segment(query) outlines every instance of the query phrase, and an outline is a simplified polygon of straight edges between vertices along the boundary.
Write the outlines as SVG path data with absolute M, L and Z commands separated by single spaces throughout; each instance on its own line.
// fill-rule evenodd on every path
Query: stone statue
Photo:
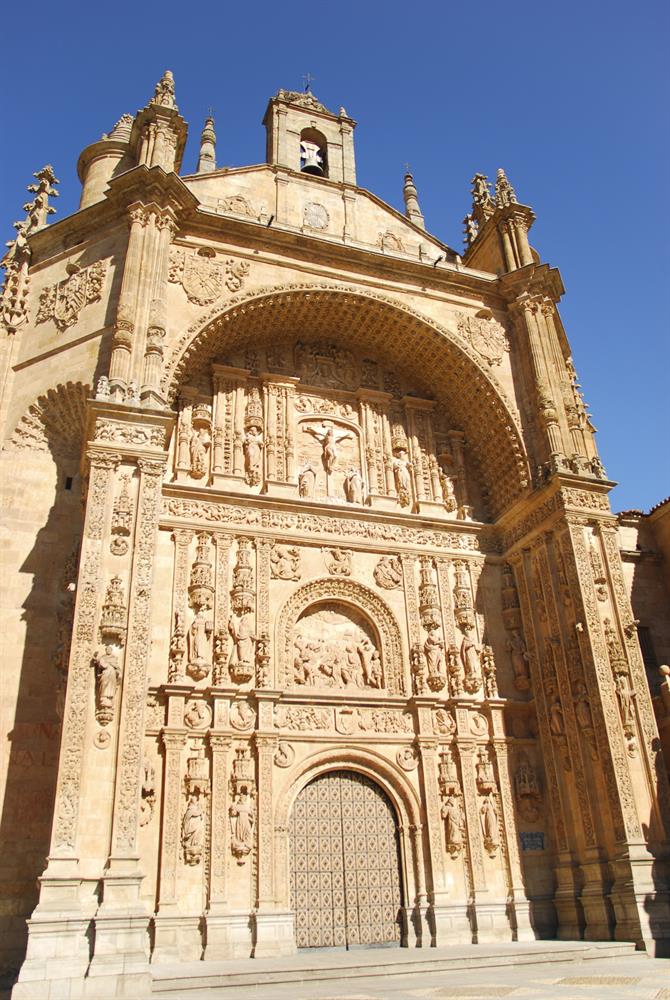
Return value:
M 257 485 L 261 482 L 262 476 L 262 456 L 264 445 L 264 440 L 260 427 L 254 425 L 249 427 L 244 437 L 243 446 L 245 461 L 246 482 L 250 485 Z
M 208 614 L 208 605 L 206 604 L 199 608 L 190 627 L 188 636 L 189 648 L 189 660 L 187 670 L 190 675 L 198 680 L 208 675 L 211 664 L 211 640 L 213 629 L 213 623 Z
M 395 450 L 394 458 L 392 464 L 395 486 L 400 505 L 404 507 L 411 505 L 411 464 L 408 459 L 407 452 L 403 447 Z
M 254 621 L 252 612 L 248 612 L 238 615 L 233 613 L 230 617 L 228 627 L 233 643 L 233 650 L 231 660 L 231 665 L 238 664 L 251 665 L 254 661 L 255 646 Z
M 189 797 L 187 808 L 183 816 L 181 836 L 185 863 L 189 865 L 195 865 L 201 862 L 204 843 L 205 831 L 205 822 L 203 805 L 197 793 L 192 793 Z
M 433 675 L 445 674 L 445 645 L 441 630 L 438 626 L 432 624 L 428 632 L 423 648 L 429 675 Z
M 464 844 L 464 816 L 461 802 L 459 797 L 450 795 L 442 806 L 441 815 L 445 825 L 445 839 L 447 849 L 452 856 L 458 856 Z
M 563 712 L 560 700 L 558 696 L 554 696 L 549 707 L 549 716 L 550 730 L 554 736 L 563 736 L 565 733 L 564 719 Z
M 507 642 L 506 646 L 510 653 L 514 674 L 514 684 L 517 690 L 528 690 L 530 686 L 529 668 L 528 665 L 529 658 L 524 640 L 518 630 L 514 630 L 511 637 Z
M 490 856 L 494 856 L 499 843 L 499 824 L 497 811 L 493 799 L 492 795 L 487 795 L 484 799 L 480 812 L 481 825 L 484 843 L 485 848 Z
M 363 636 L 359 642 L 357 648 L 358 657 L 359 656 L 365 683 L 371 687 L 378 688 L 382 687 L 382 678 L 381 665 L 378 651 L 367 636 Z
M 344 481 L 344 490 L 347 501 L 354 504 L 363 504 L 363 481 L 360 473 L 356 468 L 351 468 L 347 476 Z
M 231 826 L 231 849 L 239 864 L 243 864 L 253 847 L 254 804 L 247 790 L 243 788 L 230 808 Z
M 190 469 L 191 475 L 195 478 L 201 478 L 205 475 L 207 467 L 207 444 L 206 435 L 203 429 L 192 429 L 189 442 L 190 456 Z
M 96 719 L 102 725 L 106 725 L 113 720 L 113 705 L 116 692 L 121 676 L 121 668 L 119 658 L 112 645 L 107 644 L 101 656 L 96 650 L 92 662 L 96 677 Z
M 471 693 L 476 692 L 481 687 L 480 668 L 480 654 L 477 646 L 470 636 L 472 626 L 465 624 L 462 627 L 464 633 L 460 653 L 461 660 L 464 670 L 464 685 L 466 690 Z
M 351 439 L 354 436 L 348 432 L 337 432 L 331 421 L 324 421 L 320 430 L 309 426 L 303 427 L 303 432 L 310 434 L 318 440 L 322 447 L 322 461 L 327 474 L 330 475 L 334 470 L 337 460 L 338 455 L 337 448 L 338 444 L 347 439 Z
M 661 702 L 666 716 L 670 716 L 670 667 L 664 664 L 659 667 L 659 674 L 661 675 L 660 694 Z
M 307 463 L 299 473 L 298 480 L 299 496 L 303 498 L 308 498 L 314 496 L 316 477 L 316 471 L 311 463 Z
M 446 511 L 450 513 L 456 512 L 458 508 L 458 504 L 455 492 L 453 479 L 442 470 L 440 470 L 440 482 L 442 490 L 444 506 Z

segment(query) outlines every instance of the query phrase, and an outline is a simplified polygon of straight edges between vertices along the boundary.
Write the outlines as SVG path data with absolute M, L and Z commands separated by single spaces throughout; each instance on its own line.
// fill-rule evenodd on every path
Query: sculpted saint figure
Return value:
M 392 465 L 396 491 L 398 495 L 398 499 L 401 506 L 409 506 L 411 502 L 411 476 L 410 474 L 411 464 L 408 459 L 407 452 L 404 448 L 395 449 L 394 456 Z
M 433 626 L 428 632 L 427 638 L 424 643 L 424 652 L 426 659 L 429 675 L 442 674 L 445 672 L 445 662 L 444 651 L 445 645 L 441 631 L 438 626 Z
M 314 493 L 316 477 L 316 471 L 311 463 L 307 463 L 303 468 L 299 474 L 298 480 L 299 492 L 299 496 L 305 498 L 312 497 Z
M 189 802 L 182 821 L 182 845 L 186 864 L 193 865 L 198 864 L 201 860 L 204 842 L 204 810 L 198 796 L 194 793 L 189 796 Z
M 198 430 L 194 429 L 191 433 L 190 440 L 190 455 L 191 475 L 197 478 L 201 478 L 206 473 L 206 443 L 204 435 Z
M 480 685 L 480 668 L 479 651 L 477 646 L 470 636 L 471 626 L 464 626 L 463 630 L 464 632 L 460 653 L 465 675 L 465 687 L 469 692 L 473 692 L 479 689 Z
M 345 496 L 348 502 L 356 504 L 363 504 L 363 484 L 360 472 L 356 468 L 351 468 L 347 476 L 344 481 L 344 488 Z
M 530 683 L 528 663 L 529 659 L 524 640 L 518 630 L 514 630 L 511 637 L 507 642 L 507 648 L 510 653 L 514 674 L 514 681 L 515 687 L 519 690 L 526 690 L 530 687 Z
M 553 735 L 558 736 L 562 736 L 565 732 L 563 710 L 558 696 L 555 696 L 552 701 L 549 707 L 549 713 L 550 729 Z
M 243 789 L 238 796 L 236 801 L 230 806 L 231 828 L 231 848 L 233 853 L 238 859 L 238 863 L 242 864 L 245 858 L 251 851 L 253 844 L 254 805 L 247 790 Z
M 234 613 L 230 616 L 228 628 L 233 642 L 233 651 L 231 663 L 249 664 L 253 662 L 255 649 L 254 621 L 252 612 L 247 612 L 240 615 Z
M 211 637 L 213 629 L 213 624 L 207 613 L 208 608 L 204 606 L 197 611 L 189 631 L 189 663 L 200 665 L 208 664 L 211 660 Z
M 264 444 L 263 436 L 258 426 L 251 426 L 246 432 L 243 443 L 243 447 L 245 458 L 245 462 L 246 480 L 249 485 L 257 485 L 261 480 L 261 475 L 262 455 Z
M 121 676 L 121 668 L 118 655 L 114 651 L 114 646 L 107 644 L 103 655 L 95 653 L 92 663 L 95 670 L 96 680 L 96 717 L 100 724 L 105 725 L 109 723 L 113 716 L 113 702 Z
M 496 809 L 491 796 L 487 795 L 484 800 L 480 813 L 481 817 L 481 824 L 485 848 L 492 854 L 498 845 L 498 817 Z
M 359 655 L 365 683 L 371 687 L 380 688 L 382 679 L 380 658 L 377 650 L 369 638 L 365 636 L 358 642 L 358 655 Z
M 462 807 L 459 798 L 450 795 L 442 807 L 441 814 L 445 824 L 445 832 L 446 846 L 452 855 L 458 854 L 462 847 L 464 842 L 464 821 Z
M 324 421 L 321 428 L 317 429 L 310 426 L 303 427 L 303 432 L 310 434 L 318 440 L 322 447 L 322 461 L 327 474 L 330 475 L 334 469 L 338 458 L 337 445 L 343 441 L 354 437 L 350 432 L 337 432 L 331 421 Z

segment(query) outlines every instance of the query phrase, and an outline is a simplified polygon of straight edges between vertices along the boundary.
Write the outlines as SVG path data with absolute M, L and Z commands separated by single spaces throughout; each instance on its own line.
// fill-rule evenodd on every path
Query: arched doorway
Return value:
M 401 910 L 403 899 L 400 871 L 398 820 L 393 806 L 381 788 L 365 775 L 353 770 L 334 770 L 318 776 L 302 789 L 294 803 L 289 828 L 291 864 L 290 875 L 291 906 L 295 916 L 296 943 L 299 948 L 332 946 L 349 948 L 358 945 L 388 945 L 401 943 Z

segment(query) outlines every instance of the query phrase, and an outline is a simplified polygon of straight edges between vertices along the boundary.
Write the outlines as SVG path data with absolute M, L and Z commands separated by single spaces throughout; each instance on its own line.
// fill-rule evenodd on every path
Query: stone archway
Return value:
M 479 471 L 492 516 L 496 517 L 522 496 L 529 483 L 529 468 L 524 446 L 518 411 L 508 398 L 495 374 L 459 331 L 454 315 L 448 327 L 389 296 L 345 284 L 301 284 L 260 288 L 232 298 L 223 309 L 217 305 L 194 322 L 179 338 L 166 362 L 160 390 L 173 402 L 182 384 L 205 371 L 210 364 L 229 351 L 271 343 L 276 346 L 295 340 L 297 330 L 304 341 L 324 338 L 358 351 L 362 348 L 372 357 L 383 358 L 393 369 L 404 373 L 445 410 L 466 435 L 469 452 Z
M 323 772 L 302 788 L 293 804 L 289 826 L 290 880 L 291 909 L 294 915 L 297 948 L 318 947 L 350 947 L 360 945 L 402 944 L 403 934 L 403 890 L 401 872 L 399 823 L 394 807 L 380 785 L 359 771 L 339 769 Z
M 300 616 L 308 607 L 326 602 L 338 602 L 363 612 L 373 625 L 379 635 L 382 671 L 386 690 L 392 694 L 405 694 L 407 689 L 405 665 L 400 630 L 393 614 L 376 593 L 358 582 L 348 579 L 328 578 L 311 580 L 298 588 L 284 605 L 277 617 L 276 627 L 277 671 L 277 684 L 282 687 L 291 686 L 292 668 L 292 633 Z

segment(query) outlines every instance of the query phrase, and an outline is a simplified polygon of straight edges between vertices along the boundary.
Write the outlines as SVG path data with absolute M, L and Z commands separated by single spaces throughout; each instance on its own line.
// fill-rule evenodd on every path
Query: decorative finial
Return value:
M 177 110 L 175 95 L 175 87 L 173 74 L 170 70 L 166 70 L 159 82 L 156 84 L 154 96 L 151 103 L 172 109 Z
M 28 237 L 46 225 L 49 214 L 53 214 L 55 210 L 49 203 L 49 197 L 59 196 L 54 186 L 59 182 L 55 176 L 52 166 L 47 165 L 33 175 L 38 183 L 28 185 L 28 191 L 35 194 L 34 199 L 22 206 L 27 214 L 25 219 L 14 223 L 17 234 L 14 240 L 7 242 L 8 251 L 0 263 L 5 270 L 5 279 L 0 295 L 0 318 L 9 332 L 14 333 L 28 318 L 28 292 L 29 276 L 28 271 L 31 255 Z
M 311 93 L 311 86 L 315 79 L 309 72 L 303 76 L 304 86 L 304 93 Z
M 491 193 L 487 176 L 478 172 L 472 179 L 472 201 L 473 203 L 472 214 L 479 227 L 482 226 L 494 212 L 495 206 Z
M 339 117 L 342 118 L 347 118 L 349 117 L 347 112 L 344 106 L 339 107 Z
M 25 203 L 23 208 L 28 214 L 26 220 L 27 224 L 26 235 L 31 234 L 46 225 L 48 215 L 55 213 L 56 209 L 49 205 L 49 197 L 55 197 L 59 194 L 54 185 L 60 183 L 56 177 L 52 165 L 47 165 L 33 175 L 37 180 L 38 184 L 29 184 L 27 190 L 36 194 L 32 202 Z
M 409 164 L 405 164 L 406 172 L 404 178 L 403 195 L 405 203 L 405 216 L 416 225 L 425 230 L 425 221 L 419 205 L 417 190 L 411 173 L 409 173 Z
M 464 241 L 467 247 L 471 247 L 478 235 L 478 226 L 473 214 L 467 214 L 463 220 L 464 228 Z
M 517 200 L 515 192 L 507 177 L 503 168 L 499 168 L 497 172 L 495 191 L 495 199 L 496 207 L 501 208 L 508 207 L 512 204 L 516 204 Z
M 134 119 L 132 115 L 124 113 L 115 124 L 109 134 L 103 132 L 102 139 L 113 139 L 123 141 L 129 140 Z
M 210 107 L 208 116 L 205 121 L 201 135 L 199 156 L 197 170 L 198 173 L 212 172 L 216 169 L 216 159 L 215 152 L 216 136 L 214 128 L 214 119 L 212 110 Z

